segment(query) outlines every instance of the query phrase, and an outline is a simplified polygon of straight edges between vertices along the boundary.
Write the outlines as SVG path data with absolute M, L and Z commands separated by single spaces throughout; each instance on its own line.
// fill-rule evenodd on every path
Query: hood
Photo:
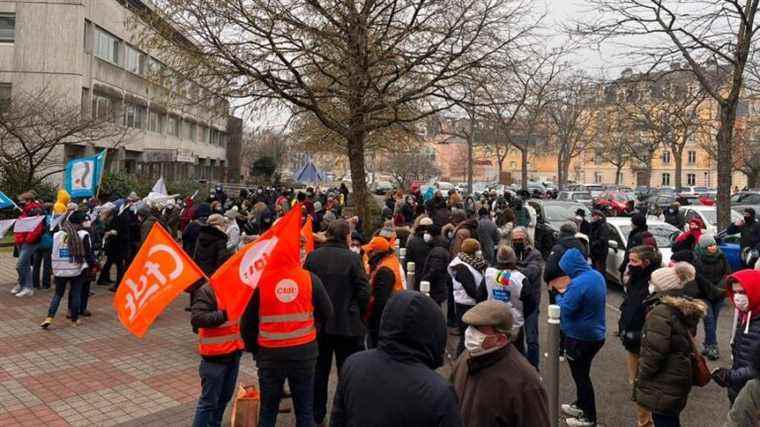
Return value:
M 591 269 L 581 251 L 575 248 L 571 248 L 565 252 L 559 262 L 560 267 L 569 277 L 574 278 L 587 271 L 590 271 Z
M 387 303 L 382 315 L 380 327 L 378 348 L 395 360 L 407 363 L 422 363 L 432 369 L 442 366 L 447 334 L 445 321 L 441 310 L 434 300 L 418 292 L 404 291 L 393 296 Z
M 198 242 L 201 246 L 205 246 L 208 242 L 212 242 L 217 240 L 222 239 L 226 241 L 228 237 L 226 233 L 220 230 L 216 227 L 211 225 L 206 224 L 201 227 L 198 237 Z
M 202 203 L 196 207 L 193 215 L 193 219 L 205 218 L 211 215 L 211 209 L 210 205 L 206 203 Z
M 665 295 L 660 298 L 660 303 L 665 304 L 674 308 L 680 312 L 690 326 L 697 325 L 702 318 L 707 314 L 707 307 L 705 303 L 700 300 L 682 296 Z
M 744 289 L 749 300 L 749 310 L 753 313 L 760 313 L 760 271 L 747 269 L 734 273 L 729 277 L 734 279 L 740 283 Z M 726 284 L 729 301 L 733 301 L 734 293 L 730 284 Z M 728 279 L 726 282 L 730 282 Z

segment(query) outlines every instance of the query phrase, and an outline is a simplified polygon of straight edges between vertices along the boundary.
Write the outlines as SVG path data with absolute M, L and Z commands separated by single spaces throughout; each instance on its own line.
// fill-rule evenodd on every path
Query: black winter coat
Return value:
M 415 271 L 420 272 L 423 270 L 425 262 L 432 248 L 432 246 L 425 242 L 420 232 L 420 234 L 409 237 L 406 243 L 406 262 L 415 262 Z M 419 290 L 420 275 L 418 272 L 415 276 L 415 280 L 413 286 L 415 290 Z M 406 265 L 402 266 L 406 269 Z
M 369 299 L 369 281 L 359 256 L 350 251 L 346 244 L 333 242 L 328 243 L 309 254 L 303 267 L 319 277 L 329 296 L 333 307 L 334 315 L 324 323 L 322 332 L 335 335 L 354 337 L 363 336 L 366 332 L 366 328 L 362 320 L 366 312 Z
M 727 234 L 733 234 L 740 233 L 740 247 L 742 250 L 747 247 L 754 248 L 760 244 L 760 223 L 754 217 L 752 221 L 739 226 L 732 224 L 727 228 Z
M 529 301 L 535 302 L 535 307 L 530 307 L 528 304 L 523 307 L 525 317 L 529 316 L 535 310 L 540 306 L 542 285 L 541 281 L 542 271 L 542 264 L 543 260 L 540 253 L 536 248 L 528 247 L 522 252 L 517 254 L 517 264 L 518 270 L 526 276 L 528 283 L 523 283 L 523 294 L 530 295 Z
M 193 256 L 193 259 L 209 278 L 227 259 L 231 255 L 226 248 L 228 236 L 224 232 L 213 226 L 207 225 L 202 226 L 198 235 L 196 246 Z
M 195 292 L 191 308 L 191 324 L 195 332 L 201 328 L 215 328 L 220 326 L 227 321 L 227 316 L 225 311 L 219 309 L 213 289 L 207 282 Z M 202 356 L 205 360 L 216 363 L 232 363 L 236 361 L 240 351 L 236 351 L 230 354 L 215 356 Z
M 544 273 L 544 280 L 547 284 L 558 277 L 567 276 L 560 267 L 559 262 L 562 257 L 567 250 L 573 248 L 578 249 L 587 258 L 586 248 L 584 246 L 575 236 L 569 237 L 561 238 L 552 248 L 549 257 L 547 258 Z
M 698 261 L 695 265 L 697 276 L 701 278 L 705 281 L 705 296 L 709 301 L 716 302 L 724 299 L 726 295 L 725 286 L 725 278 L 732 273 L 731 268 L 724 254 L 721 252 L 714 256 L 704 255 L 699 255 Z
M 752 361 L 758 345 L 760 345 L 760 315 L 756 315 L 753 319 L 749 320 L 749 326 L 745 334 L 746 323 L 738 322 L 737 325 L 732 346 L 732 350 L 733 360 L 732 367 L 727 377 L 728 391 L 730 399 L 733 400 L 739 392 L 749 380 L 757 377 L 757 373 L 754 371 Z
M 591 230 L 589 235 L 590 245 L 590 256 L 592 260 L 606 260 L 609 250 L 609 230 L 605 219 L 601 219 L 591 223 Z
M 443 314 L 435 302 L 420 293 L 405 291 L 394 296 L 386 306 L 380 331 L 378 348 L 354 354 L 348 358 L 343 366 L 335 394 L 331 420 L 331 427 L 416 427 L 421 426 L 454 427 L 463 426 L 455 389 L 435 369 L 442 365 L 447 333 Z
M 437 246 L 430 251 L 419 276 L 421 281 L 426 281 L 430 282 L 430 297 L 440 304 L 447 300 L 447 295 L 449 287 L 451 287 L 451 277 L 447 270 L 450 260 L 448 251 L 445 247 Z
M 649 296 L 648 286 L 652 272 L 660 266 L 651 264 L 640 272 L 636 273 L 632 273 L 628 281 L 625 285 L 625 292 L 624 299 L 620 307 L 620 316 L 618 324 L 621 341 L 626 350 L 631 353 L 639 354 L 642 331 L 645 322 L 647 306 L 645 302 Z

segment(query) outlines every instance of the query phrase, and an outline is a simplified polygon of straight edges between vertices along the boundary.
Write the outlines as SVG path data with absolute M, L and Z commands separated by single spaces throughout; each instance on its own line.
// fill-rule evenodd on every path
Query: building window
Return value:
M 594 177 L 594 183 L 599 184 L 600 184 L 603 182 L 603 178 L 602 173 L 598 172 L 595 172 Z
M 163 114 L 151 110 L 149 117 L 149 130 L 153 132 L 159 133 L 163 133 Z
M 197 127 L 195 123 L 189 122 L 188 121 L 189 131 L 188 139 L 192 141 L 196 141 L 197 139 Z
M 126 104 L 125 121 L 125 126 L 139 129 L 143 129 L 145 125 L 145 121 L 146 109 L 145 107 L 133 104 Z
M 167 126 L 166 130 L 167 134 L 177 137 L 179 136 L 179 121 L 176 117 L 171 115 L 167 115 Z
M 688 151 L 687 155 L 688 157 L 688 164 L 695 164 L 697 155 L 696 151 Z
M 11 42 L 11 43 L 15 41 L 15 14 L 2 13 L 4 14 L 0 14 L 0 42 Z
M 146 55 L 130 46 L 126 46 L 126 70 L 139 75 L 144 75 L 145 71 L 145 65 Z
M 670 151 L 663 151 L 661 156 L 661 160 L 663 164 L 669 164 L 670 162 Z
M 100 58 L 118 65 L 120 64 L 119 58 L 120 40 L 101 29 L 97 27 L 96 31 L 95 54 Z
M 663 173 L 662 176 L 661 185 L 664 186 L 670 186 L 670 181 L 671 183 L 670 177 L 670 173 Z
M 93 104 L 92 108 L 93 114 L 93 118 L 100 120 L 113 120 L 113 102 L 110 98 L 103 96 L 97 95 L 93 95 Z
M 690 186 L 695 186 L 696 184 L 696 175 L 691 173 L 687 174 L 687 185 Z
M 210 143 L 210 128 L 206 126 L 203 126 L 202 129 L 202 142 L 207 143 L 207 144 Z

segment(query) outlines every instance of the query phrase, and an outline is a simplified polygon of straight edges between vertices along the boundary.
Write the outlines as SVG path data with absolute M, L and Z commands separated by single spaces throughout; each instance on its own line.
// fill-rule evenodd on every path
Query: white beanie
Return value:
M 696 274 L 695 269 L 691 264 L 684 262 L 679 262 L 670 267 L 660 268 L 651 273 L 650 284 L 654 292 L 662 292 L 672 290 L 682 289 L 686 283 L 694 279 Z

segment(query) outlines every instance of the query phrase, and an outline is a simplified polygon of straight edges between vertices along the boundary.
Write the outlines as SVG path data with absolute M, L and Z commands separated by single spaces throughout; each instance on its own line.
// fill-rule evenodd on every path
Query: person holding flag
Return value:
M 42 215 L 42 207 L 36 200 L 36 193 L 33 191 L 29 191 L 22 194 L 18 197 L 22 212 L 17 221 L 14 230 L 14 238 L 18 253 L 18 259 L 16 267 L 18 275 L 18 284 L 10 291 L 18 297 L 34 296 L 34 292 L 32 288 L 32 265 L 33 255 L 44 232 L 45 226 L 42 220 L 32 223 L 34 226 L 27 226 L 25 221 L 21 226 L 19 220 Z

